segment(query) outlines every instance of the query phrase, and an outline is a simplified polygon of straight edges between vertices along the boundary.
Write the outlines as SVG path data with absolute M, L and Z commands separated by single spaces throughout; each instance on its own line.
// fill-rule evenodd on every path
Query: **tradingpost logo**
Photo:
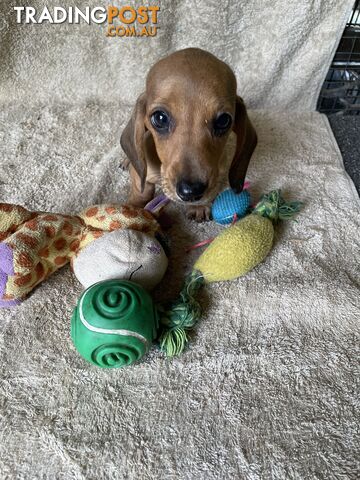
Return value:
M 51 8 L 45 7 L 40 10 L 30 6 L 15 6 L 14 10 L 16 14 L 16 23 L 21 24 L 41 24 L 45 23 L 54 24 L 78 24 L 82 23 L 103 25 L 106 24 L 106 36 L 111 37 L 153 37 L 157 35 L 158 28 L 158 15 L 160 10 L 160 6 L 141 6 L 137 7 L 127 6 L 117 7 L 119 6 L 97 7 L 92 8 L 86 7 L 81 9 L 77 7 L 65 7 L 57 6 Z

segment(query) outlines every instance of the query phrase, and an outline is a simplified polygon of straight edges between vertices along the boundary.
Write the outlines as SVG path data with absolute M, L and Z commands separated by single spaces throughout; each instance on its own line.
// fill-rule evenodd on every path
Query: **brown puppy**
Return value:
M 236 78 L 229 66 L 208 52 L 194 48 L 188 48 L 174 53 L 156 63 L 148 73 L 145 92 L 138 97 L 132 117 L 121 135 L 121 145 L 130 163 L 131 187 L 129 202 L 137 206 L 143 206 L 153 197 L 156 183 L 161 184 L 163 191 L 168 197 L 177 202 L 186 203 L 188 215 L 199 221 L 209 218 L 210 206 L 222 185 L 221 172 L 226 168 L 230 185 L 237 192 L 241 191 L 250 159 L 257 142 L 256 133 L 247 115 L 243 101 L 236 93 Z M 236 135 L 236 145 L 232 160 L 227 165 L 225 147 L 232 130 Z

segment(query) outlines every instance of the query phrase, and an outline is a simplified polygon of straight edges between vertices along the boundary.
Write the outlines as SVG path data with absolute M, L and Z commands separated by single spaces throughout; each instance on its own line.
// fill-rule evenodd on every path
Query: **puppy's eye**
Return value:
M 215 119 L 214 124 L 214 133 L 216 136 L 220 136 L 226 133 L 227 131 L 230 127 L 232 123 L 232 119 L 231 115 L 226 113 L 222 113 Z
M 170 125 L 170 118 L 169 116 L 166 112 L 159 110 L 153 113 L 150 118 L 151 123 L 156 130 L 160 132 L 165 132 L 169 131 Z

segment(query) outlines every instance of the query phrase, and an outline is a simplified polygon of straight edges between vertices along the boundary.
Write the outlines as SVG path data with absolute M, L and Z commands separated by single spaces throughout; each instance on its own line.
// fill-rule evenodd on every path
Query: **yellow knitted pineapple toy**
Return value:
M 299 210 L 302 202 L 287 202 L 282 198 L 280 190 L 275 190 L 263 196 L 251 213 L 223 231 L 207 248 L 195 263 L 193 270 L 186 280 L 178 301 L 163 312 L 162 324 L 167 325 L 160 338 L 161 347 L 165 350 L 169 357 L 181 353 L 187 342 L 187 331 L 192 329 L 200 317 L 200 307 L 194 296 L 205 282 L 209 283 L 234 279 L 243 276 L 263 261 L 272 248 L 274 233 L 273 223 L 279 220 L 291 219 Z

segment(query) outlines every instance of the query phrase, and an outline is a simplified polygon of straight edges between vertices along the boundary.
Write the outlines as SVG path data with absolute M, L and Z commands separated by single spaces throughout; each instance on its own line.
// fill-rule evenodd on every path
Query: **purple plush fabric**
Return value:
M 8 277 L 6 273 L 0 270 L 0 299 L 4 295 L 6 286 L 7 279 Z
M 6 285 L 9 275 L 14 275 L 13 254 L 12 249 L 6 244 L 0 242 L 0 308 L 4 308 L 18 305 L 20 302 L 20 300 L 3 300 L 2 298 L 5 293 L 6 289 Z
M 8 274 L 9 275 L 14 275 L 13 255 L 12 249 L 6 244 L 4 243 L 0 243 L 0 271 L 2 271 Z
M 19 300 L 1 300 L 0 298 L 0 308 L 6 308 L 16 306 L 20 304 L 22 302 Z

